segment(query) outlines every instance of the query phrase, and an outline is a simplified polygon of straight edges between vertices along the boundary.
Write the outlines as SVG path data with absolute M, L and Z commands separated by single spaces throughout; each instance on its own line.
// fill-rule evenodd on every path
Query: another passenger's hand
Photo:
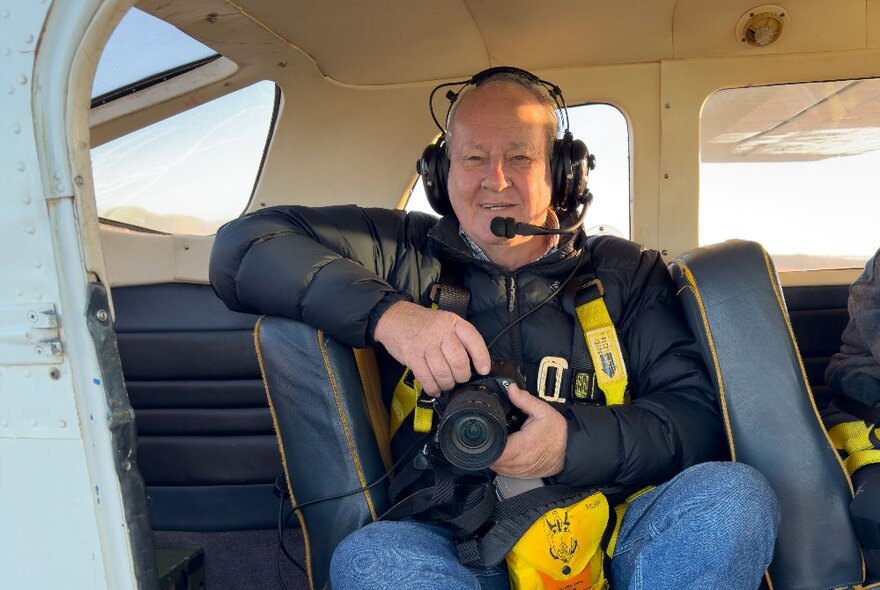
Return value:
M 490 467 L 497 473 L 505 476 L 523 479 L 554 476 L 563 470 L 567 440 L 567 422 L 564 416 L 548 403 L 522 390 L 516 384 L 511 384 L 507 389 L 510 401 L 528 416 L 520 430 L 511 434 L 500 458 Z
M 471 377 L 471 360 L 475 369 L 482 374 L 489 373 L 491 361 L 484 339 L 472 324 L 453 313 L 429 309 L 406 301 L 400 301 L 391 306 L 381 315 L 374 332 L 374 339 L 383 345 L 397 361 L 410 368 L 415 378 L 419 380 L 425 392 L 435 397 L 453 388 L 455 384 L 467 382 Z

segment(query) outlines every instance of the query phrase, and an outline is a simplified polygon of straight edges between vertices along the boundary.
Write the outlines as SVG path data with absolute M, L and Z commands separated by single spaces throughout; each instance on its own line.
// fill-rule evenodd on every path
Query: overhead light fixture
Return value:
M 737 38 L 740 43 L 751 48 L 759 48 L 766 47 L 776 42 L 790 25 L 790 19 L 787 9 L 777 5 L 761 5 L 746 12 L 739 20 L 736 27 Z

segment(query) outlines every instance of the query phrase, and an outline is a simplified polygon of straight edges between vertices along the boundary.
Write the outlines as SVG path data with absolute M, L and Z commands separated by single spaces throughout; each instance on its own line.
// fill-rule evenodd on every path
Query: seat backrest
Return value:
M 357 357 L 351 348 L 302 323 L 265 315 L 257 324 L 254 336 L 292 501 L 298 505 L 362 488 L 380 480 L 388 468 L 387 414 L 382 403 L 374 357 L 361 352 Z M 311 589 L 323 588 L 328 578 L 330 559 L 336 546 L 346 535 L 381 516 L 389 506 L 386 480 L 362 492 L 304 507 L 298 514 L 305 542 L 307 570 Z
M 775 590 L 844 587 L 862 583 L 864 574 L 862 557 L 849 515 L 849 504 L 852 497 L 852 485 L 820 422 L 771 260 L 758 243 L 744 241 L 731 241 L 682 254 L 670 264 L 688 320 L 701 346 L 720 399 L 733 459 L 752 465 L 765 475 L 779 498 L 782 516 L 774 558 L 767 572 Z
M 199 532 L 274 529 L 277 521 L 278 501 L 272 490 L 281 465 L 253 343 L 253 328 L 258 316 L 229 311 L 208 285 L 168 283 L 114 288 L 113 295 L 116 313 L 115 331 L 128 394 L 135 412 L 138 438 L 138 464 L 145 481 L 150 503 L 150 519 L 153 530 Z

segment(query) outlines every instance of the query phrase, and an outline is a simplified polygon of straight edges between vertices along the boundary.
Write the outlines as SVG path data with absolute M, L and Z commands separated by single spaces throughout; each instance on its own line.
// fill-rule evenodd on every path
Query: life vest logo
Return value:
M 554 509 L 544 515 L 543 519 L 545 526 L 545 533 L 547 537 L 549 553 L 555 559 L 563 562 L 564 566 L 563 573 L 567 574 L 568 565 L 578 548 L 578 541 L 574 534 L 570 531 L 570 523 L 567 510 L 558 509 Z

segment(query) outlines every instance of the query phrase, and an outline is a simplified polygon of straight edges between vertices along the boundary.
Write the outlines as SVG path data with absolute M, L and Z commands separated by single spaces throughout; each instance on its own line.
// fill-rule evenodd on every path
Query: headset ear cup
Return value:
M 587 189 L 589 153 L 586 144 L 582 141 L 574 139 L 570 131 L 566 131 L 561 139 L 555 139 L 551 156 L 551 177 L 553 184 L 553 191 L 552 204 L 555 209 L 566 211 L 573 211 L 582 204 L 588 204 L 591 196 Z
M 418 170 L 422 180 L 428 202 L 434 211 L 441 215 L 452 213 L 452 209 L 446 188 L 449 166 L 445 148 L 445 139 L 442 135 L 438 141 L 426 147 L 418 164 Z
M 570 148 L 570 156 L 572 176 L 569 187 L 568 201 L 571 203 L 572 208 L 582 205 L 589 205 L 592 198 L 592 196 L 588 189 L 588 183 L 590 154 L 586 145 L 582 140 L 572 140 Z

